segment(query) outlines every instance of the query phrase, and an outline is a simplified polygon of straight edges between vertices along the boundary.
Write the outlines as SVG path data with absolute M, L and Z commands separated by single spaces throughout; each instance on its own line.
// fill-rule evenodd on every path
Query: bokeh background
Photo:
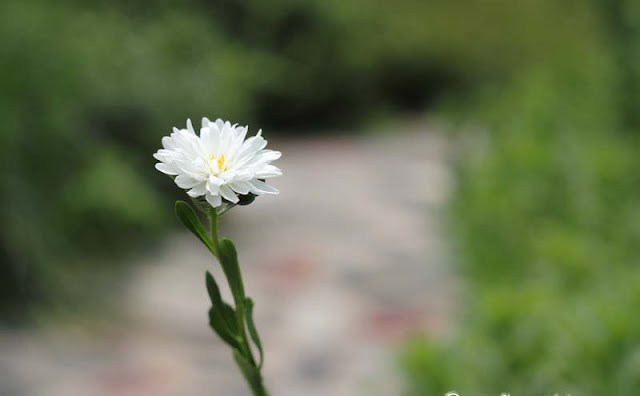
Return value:
M 640 4 L 639 0 L 424 0 L 317 0 L 302 2 L 287 0 L 134 0 L 86 1 L 3 0 L 0 6 L 0 395 L 247 395 L 227 350 L 207 328 L 203 270 L 216 266 L 193 238 L 180 230 L 171 208 L 183 194 L 152 166 L 161 137 L 190 118 L 219 117 L 264 130 L 272 148 L 282 150 L 284 177 L 273 182 L 283 192 L 226 215 L 221 230 L 236 239 L 266 350 L 266 377 L 274 395 L 438 395 L 454 389 L 464 395 L 520 394 L 635 395 L 640 387 Z

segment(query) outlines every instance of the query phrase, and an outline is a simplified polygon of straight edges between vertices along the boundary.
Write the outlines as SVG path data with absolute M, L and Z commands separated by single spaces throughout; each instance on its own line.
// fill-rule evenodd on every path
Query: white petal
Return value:
M 271 186 L 261 181 L 256 179 L 257 180 L 251 180 L 249 183 L 252 185 L 251 192 L 258 195 L 269 194 L 278 194 L 279 192 L 278 190 Z
M 254 172 L 247 169 L 241 169 L 239 170 L 229 170 L 222 173 L 218 176 L 227 182 L 248 181 L 254 178 Z
M 180 157 L 180 153 L 172 150 L 161 149 L 154 153 L 153 157 L 162 162 L 168 163 L 172 162 Z
M 257 135 L 246 140 L 240 149 L 237 158 L 237 166 L 242 166 L 252 159 L 257 152 L 263 149 L 266 145 L 267 141 Z
M 195 131 L 192 125 L 192 123 L 190 119 L 187 119 L 187 129 L 190 133 L 195 135 Z
M 252 166 L 264 164 L 267 164 L 280 158 L 282 154 L 278 151 L 268 150 L 261 150 L 252 158 L 246 163 L 246 166 Z
M 155 166 L 156 169 L 165 174 L 170 175 L 177 175 L 178 173 L 169 165 L 162 163 L 156 163 Z
M 253 174 L 250 170 L 244 169 L 236 171 L 236 175 L 234 179 L 234 180 L 239 181 L 248 181 L 252 179 L 253 178 Z
M 193 162 L 186 160 L 176 160 L 173 164 L 181 173 L 190 175 L 195 176 L 198 172 L 199 174 L 199 169 L 195 167 Z
M 187 192 L 187 194 L 191 197 L 199 197 L 206 194 L 207 190 L 206 187 L 206 183 L 200 183 Z
M 275 177 L 280 176 L 282 175 L 282 171 L 278 168 L 272 165 L 266 165 L 262 167 L 255 173 L 255 177 L 259 179 L 263 179 Z
M 281 152 L 272 150 L 263 150 L 256 155 L 258 158 L 259 156 L 261 161 L 268 161 L 270 162 L 278 159 L 281 158 L 282 154 Z
M 175 148 L 176 147 L 172 140 L 169 136 L 166 136 L 162 138 L 162 144 L 164 149 L 166 149 L 170 150 Z
M 208 128 L 204 128 L 201 131 L 201 138 L 204 148 L 206 156 L 216 155 L 216 156 L 220 154 L 220 131 L 216 124 L 210 123 L 208 124 Z M 209 131 L 203 135 L 205 129 Z
M 223 184 L 223 180 L 217 177 L 212 175 L 213 176 L 210 176 L 208 181 L 207 184 L 207 191 L 213 194 L 218 194 L 220 190 L 220 186 Z
M 251 186 L 248 182 L 242 181 L 235 181 L 229 184 L 229 185 L 233 190 L 239 194 L 245 195 L 249 193 L 250 191 Z
M 199 147 L 199 138 L 193 132 L 193 134 L 185 130 L 181 130 L 177 132 L 172 134 L 171 137 L 176 145 L 176 150 L 182 153 L 189 158 L 193 160 L 199 155 L 201 155 L 201 151 Z
M 204 181 L 208 178 L 210 171 L 209 167 L 206 161 L 200 157 L 199 156 L 196 160 L 191 163 L 192 168 L 195 169 L 194 174 L 197 176 L 202 176 Z
M 265 139 L 260 136 L 254 136 L 254 137 L 247 139 L 244 143 L 241 149 L 241 153 L 245 154 L 253 154 L 261 150 L 266 146 L 267 142 Z
M 175 179 L 175 183 L 181 188 L 186 189 L 190 189 L 196 186 L 201 183 L 203 182 L 189 175 L 183 174 L 180 175 L 178 175 Z
M 221 130 L 220 139 L 223 144 L 227 142 L 232 135 L 233 134 L 233 130 L 229 125 L 225 124 L 223 128 Z
M 234 136 L 231 143 L 229 147 L 229 152 L 234 152 L 238 150 L 241 146 L 244 141 L 245 138 L 248 131 L 248 127 L 244 126 L 246 127 L 240 127 L 235 129 L 234 134 Z
M 220 188 L 220 192 L 223 198 L 233 203 L 237 203 L 239 200 L 238 196 L 233 192 L 233 190 L 226 185 L 222 185 Z
M 222 201 L 221 196 L 212 194 L 209 192 L 207 192 L 206 195 L 206 199 L 209 204 L 213 207 L 217 207 L 221 205 Z
M 203 146 L 204 151 L 205 155 L 209 155 L 209 156 L 213 155 L 214 151 L 214 147 L 212 143 L 211 131 L 208 127 L 204 127 L 200 129 L 200 140 Z

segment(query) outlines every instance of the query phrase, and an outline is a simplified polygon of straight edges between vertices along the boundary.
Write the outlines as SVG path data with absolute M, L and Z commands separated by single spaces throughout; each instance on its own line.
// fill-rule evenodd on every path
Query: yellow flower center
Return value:
M 221 156 L 212 155 L 209 157 L 209 161 L 216 161 L 217 163 L 218 172 L 221 172 L 225 170 L 225 158 L 224 154 L 219 155 Z

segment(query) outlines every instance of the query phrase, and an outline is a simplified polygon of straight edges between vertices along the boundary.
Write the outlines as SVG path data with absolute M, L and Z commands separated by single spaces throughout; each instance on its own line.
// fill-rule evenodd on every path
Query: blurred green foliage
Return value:
M 29 316 L 34 301 L 52 306 L 77 307 L 79 293 L 98 289 L 105 268 L 119 262 L 116 258 L 135 245 L 151 241 L 169 222 L 171 210 L 161 208 L 169 201 L 159 192 L 173 189 L 154 169 L 151 155 L 157 148 L 160 137 L 170 131 L 170 125 L 183 125 L 186 118 L 214 113 L 235 118 L 245 115 L 249 92 L 257 75 L 269 73 L 260 55 L 224 42 L 223 35 L 187 7 L 169 12 L 165 8 L 132 10 L 133 4 L 121 4 L 6 0 L 0 4 L 0 116 L 3 122 L 0 144 L 1 185 L 0 210 L 2 221 L 0 232 L 0 318 L 11 319 Z
M 582 42 L 580 51 L 570 47 L 551 54 L 542 45 L 538 56 L 545 59 L 518 69 L 506 84 L 489 83 L 470 115 L 482 128 L 464 136 L 455 162 L 458 186 L 451 207 L 458 267 L 464 282 L 457 332 L 442 339 L 418 337 L 407 344 L 402 356 L 412 395 L 438 395 L 454 389 L 461 394 L 510 394 L 635 395 L 640 387 L 640 318 L 636 313 L 640 298 L 640 175 L 639 127 L 637 119 L 640 90 L 638 54 L 640 39 L 640 3 L 631 1 L 596 1 L 573 3 L 583 9 L 582 29 L 568 29 L 560 19 L 543 27 Z M 561 19 L 574 20 L 574 14 L 562 14 Z M 555 21 L 551 14 L 544 21 Z
M 446 340 L 419 338 L 408 344 L 403 360 L 414 395 L 432 395 L 455 389 L 472 394 L 566 392 L 592 394 L 633 394 L 640 384 L 640 321 L 633 312 L 640 302 L 638 263 L 640 220 L 638 165 L 640 62 L 640 3 L 632 0 L 551 1 L 473 0 L 315 0 L 304 2 L 289 0 L 166 0 L 154 1 L 5 0 L 0 3 L 0 161 L 0 319 L 22 317 L 41 304 L 77 306 L 78 296 L 85 298 L 121 254 L 135 245 L 153 249 L 152 239 L 172 222 L 165 195 L 176 191 L 152 166 L 160 137 L 189 118 L 211 115 L 280 128 L 317 128 L 355 123 L 406 110 L 421 111 L 438 102 L 471 115 L 483 127 L 463 139 L 456 167 L 458 188 L 452 204 L 459 270 L 466 283 L 458 332 Z
M 102 270 L 114 266 L 118 255 L 151 240 L 169 224 L 170 212 L 162 209 L 165 194 L 176 190 L 153 169 L 151 155 L 170 125 L 183 125 L 185 118 L 213 115 L 268 127 L 313 129 L 368 120 L 407 110 L 421 111 L 444 93 L 455 91 L 470 92 L 481 81 L 504 80 L 516 69 L 537 59 L 542 44 L 548 54 L 589 49 L 582 43 L 593 35 L 585 21 L 591 16 L 574 3 L 526 3 L 496 0 L 488 8 L 484 1 L 425 1 L 315 0 L 303 3 L 290 0 L 185 0 L 120 0 L 87 2 L 76 0 L 5 0 L 0 3 L 0 114 L 4 123 L 0 138 L 1 191 L 0 198 L 0 318 L 25 316 L 34 301 L 67 306 L 77 306 L 77 295 L 89 285 L 94 291 Z M 561 36 L 541 27 L 546 18 L 578 34 Z M 527 15 L 523 20 L 514 20 L 513 15 Z

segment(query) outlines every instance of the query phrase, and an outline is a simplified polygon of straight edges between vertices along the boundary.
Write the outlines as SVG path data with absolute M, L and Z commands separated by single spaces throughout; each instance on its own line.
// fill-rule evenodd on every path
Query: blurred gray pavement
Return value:
M 285 174 L 271 183 L 282 191 L 279 196 L 261 197 L 248 207 L 234 209 L 221 221 L 221 235 L 233 238 L 238 249 L 248 295 L 256 302 L 255 314 L 266 355 L 264 374 L 272 396 L 317 396 L 399 395 L 403 386 L 397 366 L 397 347 L 407 335 L 416 332 L 446 333 L 452 308 L 452 277 L 447 266 L 449 254 L 443 235 L 443 208 L 450 190 L 451 177 L 447 164 L 447 146 L 444 137 L 421 125 L 402 133 L 359 136 L 303 138 L 270 143 L 270 148 L 283 151 L 283 158 L 277 162 Z M 188 233 L 175 234 L 138 262 L 122 293 L 116 297 L 124 313 L 120 323 L 105 330 L 70 326 L 60 329 L 0 333 L 0 396 L 27 396 L 249 395 L 227 348 L 208 327 L 206 315 L 209 303 L 204 284 L 204 270 L 210 269 L 222 284 L 222 274 L 200 243 Z

